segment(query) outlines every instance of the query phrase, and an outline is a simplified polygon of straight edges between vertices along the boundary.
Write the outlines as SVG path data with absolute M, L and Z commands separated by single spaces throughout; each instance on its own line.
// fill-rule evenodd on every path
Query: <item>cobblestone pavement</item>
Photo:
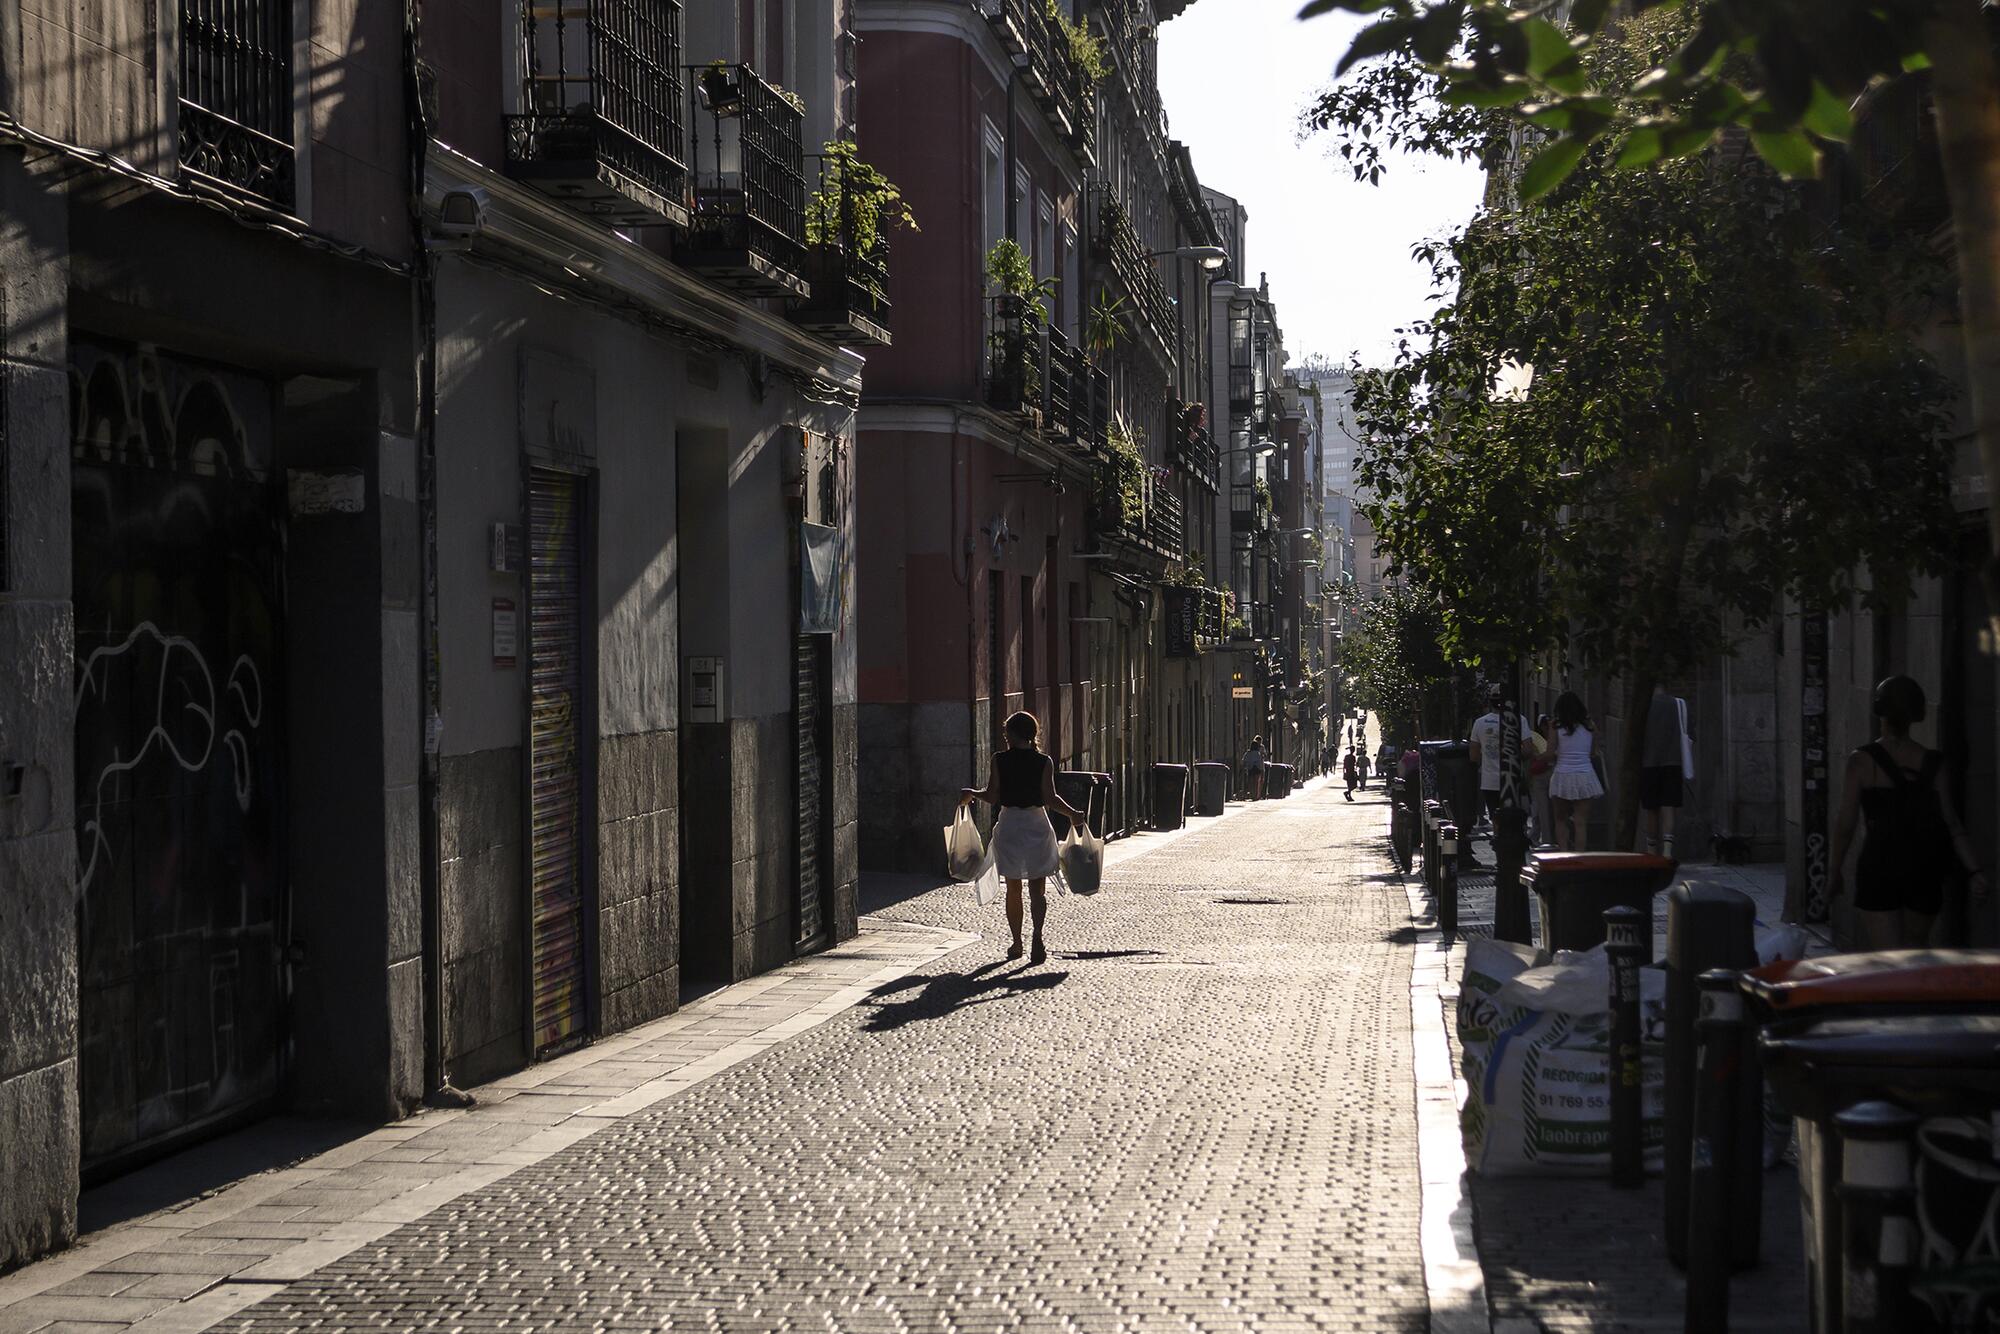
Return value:
M 1057 900 L 1049 927 L 1053 958 L 1039 968 L 1004 962 L 1000 909 L 976 909 L 962 888 L 929 892 L 886 910 L 903 921 L 986 933 L 984 941 L 878 990 L 868 1002 L 365 1245 L 234 1317 L 225 1327 L 249 1332 L 303 1329 L 1148 1330 L 1413 1330 L 1425 1327 L 1409 1044 L 1408 903 L 1400 886 L 1374 878 L 1378 814 L 1318 787 L 1204 827 L 1110 870 L 1100 896 Z

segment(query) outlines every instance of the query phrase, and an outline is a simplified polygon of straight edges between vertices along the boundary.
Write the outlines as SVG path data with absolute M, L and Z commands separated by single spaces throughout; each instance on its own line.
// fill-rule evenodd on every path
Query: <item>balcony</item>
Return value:
M 1223 642 L 1226 627 L 1222 591 L 1197 585 L 1169 585 L 1162 590 L 1165 633 L 1164 650 L 1167 657 L 1191 657 L 1213 650 Z
M 717 64 L 689 71 L 694 85 L 691 148 L 695 180 L 694 207 L 685 244 L 677 248 L 676 261 L 721 286 L 751 297 L 809 297 L 802 142 L 803 112 L 790 96 L 757 76 L 749 66 Z
M 551 5 L 528 2 L 521 9 L 528 62 L 520 114 L 506 116 L 506 174 L 609 226 L 619 228 L 687 224 L 687 176 L 681 78 L 680 6 L 676 0 L 583 0 Z
M 1156 550 L 1172 557 L 1178 557 L 1185 549 L 1185 525 L 1184 508 L 1179 496 L 1163 488 L 1155 488 L 1146 507 L 1141 533 L 1142 540 Z
M 1026 58 L 1021 82 L 1058 134 L 1086 168 L 1094 166 L 1096 126 L 1095 96 L 1088 73 L 1074 58 L 1064 32 L 1047 11 L 1044 0 L 983 0 L 988 18 L 1010 56 Z
M 864 200 L 849 191 L 845 159 L 820 158 L 820 187 L 807 206 L 807 274 L 811 296 L 792 304 L 790 317 L 799 327 L 843 346 L 890 346 L 887 241 L 882 231 L 889 223 L 878 214 L 864 227 Z
M 1092 452 L 1104 445 L 1109 419 L 1109 380 L 1059 328 L 1047 329 L 1047 372 L 1044 378 L 1044 426 L 1051 439 L 1068 444 L 1083 452 Z
M 295 157 L 293 143 L 292 0 L 181 0 L 179 11 L 180 84 L 178 154 L 182 171 L 226 193 L 291 212 L 296 208 Z
M 1204 421 L 1206 407 L 1199 403 L 1184 403 L 1169 398 L 1168 415 L 1172 430 L 1169 442 L 1169 465 L 1212 492 L 1218 489 L 1219 456 Z
M 1159 350 L 1171 357 L 1175 326 L 1172 305 L 1145 246 L 1124 211 L 1108 189 L 1100 184 L 1092 188 L 1093 210 L 1092 250 L 1110 267 L 1131 306 L 1135 323 L 1141 332 L 1150 336 Z
M 997 411 L 1041 418 L 1045 411 L 1044 332 L 1040 320 L 1024 309 L 1019 298 L 1002 296 L 989 299 L 989 333 L 985 369 L 985 397 L 988 405 Z

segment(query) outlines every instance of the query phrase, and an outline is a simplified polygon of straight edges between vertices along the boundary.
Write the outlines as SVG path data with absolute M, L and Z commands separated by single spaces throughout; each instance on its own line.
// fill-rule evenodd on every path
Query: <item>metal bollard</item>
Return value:
M 1640 910 L 1630 906 L 1614 906 L 1604 911 L 1607 935 L 1606 955 L 1609 968 L 1608 1094 L 1610 1123 L 1610 1168 L 1612 1185 L 1622 1188 L 1638 1188 L 1644 1185 L 1644 1149 L 1642 1131 L 1642 1100 L 1643 1074 L 1640 971 L 1646 950 L 1640 933 L 1649 926 Z
M 1438 836 L 1440 848 L 1440 884 L 1436 901 L 1436 914 L 1439 931 L 1448 939 L 1457 935 L 1458 898 L 1458 856 L 1460 845 L 1459 830 L 1456 825 L 1448 823 L 1440 826 Z
M 1390 833 L 1392 849 L 1399 871 L 1407 875 L 1412 868 L 1412 814 L 1404 781 L 1400 778 L 1391 779 Z
M 1434 900 L 1439 891 L 1440 879 L 1438 872 L 1438 833 L 1441 822 L 1441 804 L 1435 799 L 1426 799 L 1423 804 L 1423 824 L 1425 872 L 1425 887 Z
M 1530 847 L 1527 831 L 1528 812 L 1518 807 L 1502 807 L 1494 814 L 1495 892 L 1494 936 L 1498 939 L 1523 944 L 1531 943 L 1531 928 L 1527 893 L 1521 878 Z
M 1909 1292 L 1918 1231 L 1914 1215 L 1913 1141 L 1920 1118 L 1890 1102 L 1863 1102 L 1836 1115 L 1834 1121 L 1842 1147 L 1842 1180 L 1839 1191 L 1844 1217 L 1842 1334 L 1897 1334 L 1916 1325 Z
M 1743 1004 L 1735 971 L 1711 968 L 1699 977 L 1699 1010 L 1696 1022 L 1695 1111 L 1690 1159 L 1685 1328 L 1688 1334 L 1717 1334 L 1728 1329 L 1731 1266 L 1731 1219 L 1739 1073 L 1741 1068 Z

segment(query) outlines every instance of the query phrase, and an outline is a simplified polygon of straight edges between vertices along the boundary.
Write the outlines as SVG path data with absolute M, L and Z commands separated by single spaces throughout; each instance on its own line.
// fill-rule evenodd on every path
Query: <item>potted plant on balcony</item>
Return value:
M 851 142 L 833 141 L 823 145 L 819 188 L 807 200 L 805 218 L 811 300 L 794 310 L 794 316 L 804 327 L 856 334 L 863 332 L 850 318 L 857 314 L 870 322 L 886 317 L 889 233 L 893 230 L 919 231 L 915 216 L 897 187 L 875 167 L 861 158 Z
M 718 119 L 734 117 L 741 114 L 745 101 L 745 83 L 734 74 L 725 60 L 717 59 L 703 69 L 699 81 L 700 93 L 705 107 Z
M 1105 461 L 1099 472 L 1095 506 L 1097 527 L 1104 532 L 1135 533 L 1142 519 L 1145 506 L 1146 465 L 1139 443 L 1122 423 L 1114 422 L 1107 433 Z
M 1085 341 L 1092 355 L 1093 362 L 1113 351 L 1124 332 L 1122 320 L 1125 307 L 1124 298 L 1112 296 L 1101 288 L 1096 300 L 1086 318 Z
M 1047 301 L 1054 291 L 1053 278 L 1037 279 L 1027 255 L 1013 239 L 1004 237 L 985 255 L 984 274 L 994 302 L 995 317 L 990 337 L 989 400 L 994 407 L 1020 411 L 1039 409 L 1040 358 L 1033 351 L 1037 336 L 1048 321 Z
M 1044 0 L 1046 13 L 1082 83 L 1082 91 L 1089 93 L 1110 74 L 1111 69 L 1105 40 L 1091 33 L 1086 21 L 1072 19 L 1062 11 L 1057 0 Z

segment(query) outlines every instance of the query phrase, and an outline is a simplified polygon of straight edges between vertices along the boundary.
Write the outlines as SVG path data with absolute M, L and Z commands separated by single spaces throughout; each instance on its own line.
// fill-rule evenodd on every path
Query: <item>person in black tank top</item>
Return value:
M 1967 889 L 1975 900 L 1984 900 L 1987 882 L 1957 817 L 1939 755 L 1909 738 L 1910 727 L 1925 717 L 1927 705 L 1920 684 L 1907 676 L 1885 678 L 1875 689 L 1873 711 L 1881 721 L 1878 739 L 1850 753 L 1831 850 L 1830 897 L 1843 895 L 1847 857 L 1858 825 L 1865 821 L 1865 835 L 1853 878 L 1858 947 L 1867 950 L 1924 947 L 1941 910 L 1946 886 L 1960 870 L 1968 873 Z
M 1047 913 L 1046 878 L 1057 869 L 1059 850 L 1046 810 L 1057 807 L 1073 825 L 1085 822 L 1086 814 L 1069 805 L 1054 789 L 1055 761 L 1039 750 L 1039 723 L 1032 714 L 1024 711 L 1011 715 L 1002 726 L 1009 745 L 995 756 L 985 788 L 962 790 L 960 805 L 982 800 L 999 808 L 990 844 L 998 871 L 1007 881 L 1006 907 L 1013 940 L 1008 959 L 1022 958 L 1023 883 L 1030 891 L 1034 927 L 1032 963 L 1039 964 L 1047 958 L 1043 932 Z

